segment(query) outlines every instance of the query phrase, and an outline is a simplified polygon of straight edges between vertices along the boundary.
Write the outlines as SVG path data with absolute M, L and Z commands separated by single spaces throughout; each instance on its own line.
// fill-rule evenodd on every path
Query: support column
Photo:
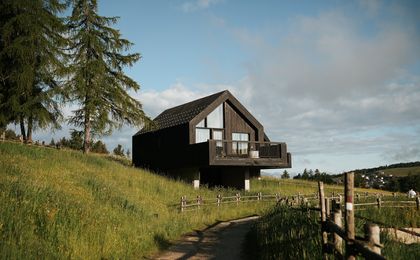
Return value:
M 194 189 L 199 189 L 200 183 L 200 172 L 198 169 L 196 173 L 194 173 L 193 185 Z
M 249 168 L 246 168 L 244 174 L 244 187 L 245 191 L 249 191 L 250 189 L 250 175 Z

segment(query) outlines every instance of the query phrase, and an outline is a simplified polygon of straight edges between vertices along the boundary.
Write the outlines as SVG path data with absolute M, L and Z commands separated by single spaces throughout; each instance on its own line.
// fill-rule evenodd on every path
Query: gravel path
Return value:
M 165 259 L 230 259 L 228 260 L 243 259 L 241 256 L 242 246 L 246 234 L 249 230 L 252 224 L 258 217 L 258 216 L 251 217 L 219 223 L 218 224 L 203 231 L 196 231 L 183 237 L 183 239 L 177 244 L 173 246 L 156 258 L 161 260 Z

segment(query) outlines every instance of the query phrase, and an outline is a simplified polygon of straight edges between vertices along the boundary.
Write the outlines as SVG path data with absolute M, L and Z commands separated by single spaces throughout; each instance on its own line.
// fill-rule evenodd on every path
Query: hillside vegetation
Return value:
M 395 168 L 387 169 L 383 170 L 385 174 L 385 175 L 389 176 L 402 177 L 410 175 L 420 175 L 420 166 L 414 166 L 412 167 Z
M 383 166 L 376 167 L 372 168 L 359 169 L 353 170 L 356 174 L 363 174 L 374 173 L 379 171 L 383 171 L 387 177 L 391 174 L 391 175 L 399 177 L 407 176 L 409 174 L 420 174 L 420 161 L 415 161 L 417 162 L 400 163 Z
M 66 151 L 8 143 L 0 143 L 0 259 L 45 258 L 139 258 L 152 254 L 182 234 L 197 228 L 202 228 L 219 220 L 241 217 L 259 212 L 265 205 L 251 205 L 229 208 L 219 211 L 208 209 L 181 215 L 176 207 L 181 195 L 213 197 L 219 192 L 233 194 L 232 190 L 213 191 L 206 189 L 195 191 L 191 185 L 165 178 L 145 171 L 124 166 L 116 162 L 108 160 L 104 156 L 87 155 L 74 151 Z
M 77 151 L 53 149 L 49 148 L 2 142 L 0 146 L 0 259 L 81 258 L 140 258 L 152 255 L 168 246 L 170 242 L 187 232 L 205 227 L 217 221 L 237 218 L 260 213 L 272 207 L 274 203 L 244 203 L 237 206 L 223 206 L 218 210 L 214 207 L 204 207 L 198 211 L 179 213 L 177 206 L 181 196 L 187 195 L 190 200 L 200 194 L 205 198 L 216 198 L 217 194 L 232 195 L 238 191 L 226 189 L 206 189 L 194 190 L 192 185 L 169 179 L 146 171 L 125 166 L 120 163 L 98 155 L 85 155 Z M 264 178 L 251 181 L 252 193 L 260 191 L 266 194 L 280 193 L 281 195 L 314 194 L 317 190 L 317 184 L 313 182 Z M 327 192 L 337 191 L 342 192 L 342 186 L 327 186 Z

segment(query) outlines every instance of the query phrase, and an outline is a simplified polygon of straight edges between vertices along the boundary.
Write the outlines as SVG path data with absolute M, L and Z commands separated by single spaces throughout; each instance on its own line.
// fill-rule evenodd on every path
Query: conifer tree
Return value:
M 59 128 L 58 120 L 61 114 L 56 95 L 61 91 L 59 78 L 65 74 L 65 57 L 64 48 L 66 44 L 66 40 L 63 34 L 66 28 L 62 18 L 56 16 L 66 8 L 66 4 L 58 0 L 1 0 L 0 5 L 0 108 L 0 125 L 6 125 L 11 122 L 20 124 L 21 133 L 25 142 L 32 142 L 32 131 L 38 127 L 44 128 L 50 125 Z
M 132 90 L 136 91 L 140 88 L 136 82 L 125 74 L 123 70 L 124 66 L 131 66 L 140 59 L 140 54 L 136 53 L 131 54 L 126 53 L 133 44 L 126 39 L 122 39 L 119 31 L 110 27 L 117 22 L 118 17 L 110 17 L 98 16 L 97 0 L 75 0 L 71 16 L 69 21 L 72 58 L 72 64 L 70 68 L 72 75 L 69 85 L 70 96 L 79 106 L 70 120 L 71 124 L 83 128 L 84 136 L 84 153 L 89 152 L 92 135 L 92 131 L 97 135 L 110 134 L 114 128 L 121 127 L 124 123 L 138 125 L 148 120 L 143 111 L 141 103 L 129 95 L 128 91 Z

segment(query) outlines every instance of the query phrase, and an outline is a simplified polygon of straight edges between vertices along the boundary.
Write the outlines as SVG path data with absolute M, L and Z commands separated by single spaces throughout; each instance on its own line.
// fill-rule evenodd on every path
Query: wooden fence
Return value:
M 281 196 L 279 193 L 263 195 L 260 191 L 257 195 L 241 196 L 240 192 L 232 196 L 223 197 L 219 194 L 216 198 L 210 199 L 205 199 L 200 196 L 188 201 L 186 196 L 182 196 L 180 202 L 180 212 L 196 210 L 206 206 L 214 206 L 219 207 L 225 204 L 234 204 L 239 205 L 244 203 L 274 202 L 278 205 L 286 205 L 292 207 L 304 207 L 310 210 L 316 210 L 320 212 L 321 222 L 321 235 L 323 259 L 328 259 L 328 256 L 332 254 L 336 258 L 355 259 L 358 254 L 368 259 L 385 259 L 381 254 L 380 233 L 380 229 L 379 225 L 386 226 L 384 223 L 380 223 L 363 217 L 355 215 L 355 209 L 359 210 L 363 210 L 368 206 L 374 206 L 379 209 L 385 207 L 415 207 L 420 211 L 420 197 L 416 197 L 415 200 L 402 201 L 397 199 L 397 194 L 395 193 L 391 196 L 387 196 L 377 193 L 358 193 L 354 194 L 354 173 L 348 173 L 345 175 L 344 194 L 334 193 L 328 197 L 324 195 L 324 186 L 322 182 L 318 182 L 318 192 L 312 195 L 306 195 L 298 194 L 291 196 Z M 364 225 L 364 237 L 356 236 L 355 229 L 355 217 L 369 221 Z M 416 236 L 420 237 L 420 234 L 410 230 L 388 226 L 410 234 Z M 364 200 L 373 200 L 373 202 L 361 202 L 362 198 Z M 342 209 L 344 209 L 344 227 L 343 224 L 343 216 Z
M 344 203 L 341 199 L 341 196 L 330 198 L 325 198 L 323 183 L 319 181 L 319 202 L 321 214 L 321 232 L 323 259 L 328 259 L 328 255 L 332 254 L 337 258 L 355 259 L 356 255 L 360 255 L 368 259 L 385 259 L 381 254 L 381 249 L 384 246 L 380 244 L 380 230 L 379 225 L 370 219 L 371 223 L 366 223 L 364 227 L 364 237 L 357 237 L 355 234 L 355 211 L 356 207 L 371 206 L 375 206 L 379 208 L 384 207 L 416 207 L 418 211 L 420 208 L 420 199 L 418 196 L 415 201 L 407 201 L 383 200 L 383 196 L 376 196 L 376 202 L 364 203 L 354 203 L 354 173 L 346 173 L 344 186 L 345 184 Z M 343 229 L 342 220 L 342 216 L 341 205 L 344 205 L 345 214 L 344 215 L 345 224 Z M 413 235 L 420 236 L 418 233 L 401 228 L 398 229 Z M 345 246 L 345 255 L 343 255 L 343 239 Z M 396 206 L 391 204 L 405 204 L 402 206 Z M 329 237 L 334 238 L 329 242 Z M 359 200 L 358 195 L 355 200 Z
M 219 207 L 225 204 L 235 204 L 239 205 L 243 203 L 271 202 L 274 202 L 280 205 L 299 206 L 305 205 L 305 206 L 309 207 L 312 201 L 318 201 L 318 194 L 308 195 L 297 194 L 290 196 L 282 196 L 278 193 L 274 194 L 263 194 L 260 192 L 256 195 L 250 195 L 242 196 L 240 193 L 236 193 L 235 196 L 228 196 L 224 197 L 219 193 L 216 198 L 212 199 L 205 199 L 198 195 L 196 198 L 188 200 L 186 196 L 182 196 L 180 200 L 180 210 L 181 212 L 197 210 L 205 206 L 215 206 Z

